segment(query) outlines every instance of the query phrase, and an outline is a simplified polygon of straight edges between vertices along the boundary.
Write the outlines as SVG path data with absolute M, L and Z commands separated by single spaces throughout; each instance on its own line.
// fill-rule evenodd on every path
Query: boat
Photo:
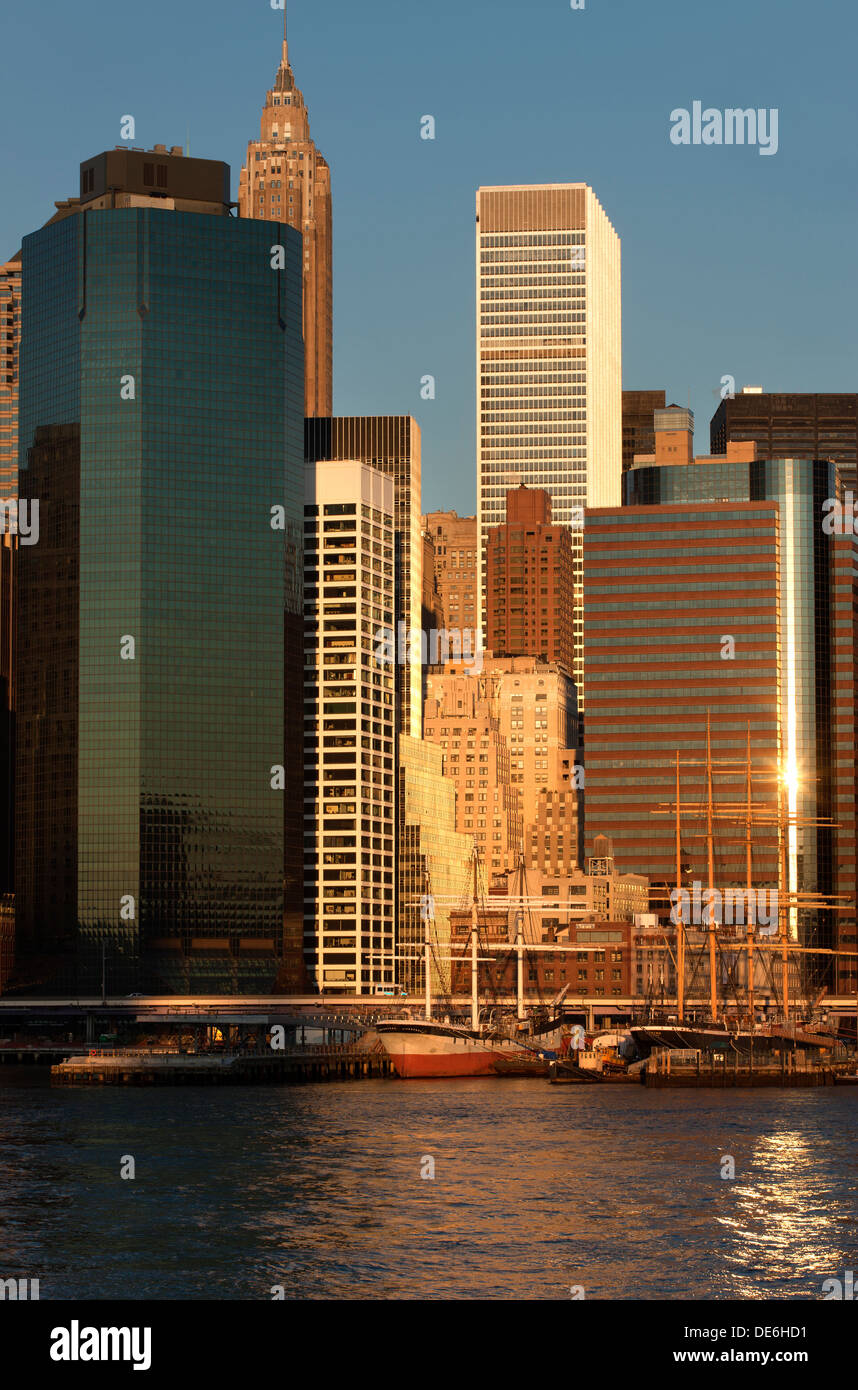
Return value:
M 745 766 L 745 804 L 729 803 L 719 818 L 714 805 L 710 717 L 707 713 L 705 774 L 706 782 L 706 842 L 708 873 L 708 922 L 702 932 L 705 941 L 697 949 L 698 965 L 708 957 L 708 1002 L 698 1001 L 689 1018 L 686 1013 L 686 958 L 693 947 L 689 937 L 688 892 L 683 886 L 684 874 L 681 819 L 680 754 L 676 753 L 675 801 L 659 808 L 660 813 L 675 813 L 676 887 L 670 898 L 674 905 L 676 932 L 677 1013 L 672 1016 L 636 1022 L 629 1028 L 629 1036 L 639 1058 L 646 1059 L 654 1050 L 685 1050 L 713 1054 L 738 1054 L 750 1060 L 802 1050 L 819 1053 L 836 1048 L 836 1034 L 812 1021 L 810 1002 L 804 999 L 799 1012 L 791 995 L 791 974 L 802 975 L 792 957 L 813 954 L 812 948 L 799 946 L 791 922 L 804 905 L 838 910 L 841 896 L 804 891 L 790 884 L 786 856 L 790 829 L 834 823 L 801 817 L 787 810 L 784 769 L 778 776 L 778 808 L 770 811 L 753 805 L 750 722 L 748 726 Z M 743 918 L 745 893 L 750 904 L 757 900 L 752 875 L 752 834 L 754 826 L 777 832 L 779 855 L 777 918 L 773 932 L 762 939 L 755 934 L 753 914 L 749 908 L 745 938 L 720 930 L 714 903 L 721 899 L 714 880 L 715 819 L 743 819 L 747 888 L 742 890 Z M 763 958 L 767 992 L 774 996 L 779 1010 L 774 1017 L 760 1020 L 755 997 L 755 959 Z M 725 975 L 723 951 L 735 960 L 746 954 L 744 988 L 732 981 L 736 1001 L 730 1005 L 718 985 Z M 740 772 L 739 764 L 725 763 L 721 765 L 735 777 Z M 828 951 L 831 956 L 849 952 Z
M 402 1079 L 459 1077 L 510 1076 L 548 1076 L 550 1064 L 568 1047 L 571 1020 L 564 1016 L 561 1006 L 567 991 L 565 987 L 553 1002 L 550 1011 L 526 1017 L 523 998 L 523 961 L 525 946 L 520 924 L 514 946 L 518 956 L 516 1016 L 505 1014 L 483 1016 L 478 995 L 478 851 L 475 844 L 472 862 L 473 880 L 471 899 L 471 1013 L 470 1026 L 434 1019 L 431 992 L 431 951 L 430 924 L 427 918 L 424 946 L 425 1006 L 423 1018 L 404 1016 L 379 1019 L 374 1025 L 375 1041 L 388 1055 L 395 1072 Z
M 485 1026 L 472 1029 L 431 1019 L 391 1019 L 377 1020 L 374 1029 L 398 1076 L 404 1079 L 501 1075 L 547 1075 L 550 1062 L 558 1053 L 553 1050 L 549 1052 Z
M 705 1052 L 739 1053 L 744 1056 L 764 1056 L 771 1053 L 792 1051 L 798 1048 L 820 1051 L 834 1046 L 834 1036 L 797 1025 L 780 1024 L 758 1025 L 752 1028 L 732 1027 L 727 1020 L 699 1024 L 655 1023 L 632 1025 L 628 1031 L 640 1055 L 646 1057 L 653 1050 L 693 1050 Z

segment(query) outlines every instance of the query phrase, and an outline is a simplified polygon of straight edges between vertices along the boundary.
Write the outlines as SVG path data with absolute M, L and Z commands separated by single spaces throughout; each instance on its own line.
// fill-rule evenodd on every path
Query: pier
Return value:
M 284 1051 L 195 1054 L 137 1049 L 93 1049 L 87 1055 L 70 1057 L 50 1068 L 53 1084 L 69 1086 L 219 1085 L 230 1084 L 293 1083 L 388 1077 L 392 1075 L 390 1060 L 385 1054 L 348 1045 L 307 1046 Z
M 756 1059 L 735 1053 L 699 1053 L 693 1059 L 686 1053 L 665 1050 L 651 1053 L 642 1069 L 646 1086 L 652 1088 L 704 1088 L 813 1087 L 835 1085 L 838 1077 L 854 1069 L 854 1061 L 850 1065 L 816 1061 L 800 1051 L 780 1053 L 776 1058 Z

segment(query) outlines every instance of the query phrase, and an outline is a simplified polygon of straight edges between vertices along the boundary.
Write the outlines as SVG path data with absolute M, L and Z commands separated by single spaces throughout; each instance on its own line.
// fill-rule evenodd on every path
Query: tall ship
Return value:
M 397 1075 L 405 1079 L 422 1078 L 548 1075 L 551 1064 L 568 1045 L 572 1021 L 563 1011 L 565 987 L 547 1007 L 526 1016 L 524 1004 L 524 960 L 527 949 L 522 926 L 522 914 L 518 913 L 516 939 L 505 947 L 517 955 L 517 1005 L 514 1017 L 492 1006 L 491 1001 L 480 1000 L 478 988 L 478 950 L 494 949 L 480 933 L 479 857 L 475 845 L 472 862 L 470 954 L 471 960 L 471 1015 L 469 1025 L 433 1018 L 431 921 L 427 915 L 424 946 L 425 1002 L 423 1018 L 395 1017 L 378 1020 L 373 1029 L 379 1043 L 387 1053 Z M 523 858 L 519 863 L 521 902 L 526 901 Z
M 707 717 L 705 807 L 693 807 L 696 813 L 704 811 L 708 887 L 695 883 L 694 911 L 687 885 L 688 865 L 683 862 L 679 752 L 676 756 L 675 805 L 659 808 L 676 814 L 676 885 L 671 897 L 676 936 L 677 1013 L 636 1023 L 628 1030 L 637 1055 L 646 1058 L 653 1049 L 692 1049 L 712 1053 L 732 1053 L 746 1058 L 801 1049 L 819 1051 L 833 1047 L 836 1035 L 813 1019 L 824 991 L 810 980 L 809 957 L 850 953 L 798 944 L 800 914 L 842 911 L 838 897 L 801 891 L 788 872 L 787 849 L 799 825 L 835 826 L 833 822 L 800 818 L 786 808 L 786 775 L 778 770 L 776 807 L 753 805 L 749 725 L 745 766 L 745 803 L 729 803 L 716 810 L 713 793 L 713 768 L 710 725 Z M 745 886 L 718 891 L 714 882 L 715 824 L 717 818 L 744 822 Z M 752 866 L 753 828 L 767 828 L 778 854 L 777 889 L 754 887 Z M 688 974 L 693 982 L 700 976 L 708 988 L 708 999 L 688 999 Z M 729 911 L 727 927 L 721 919 L 722 907 L 741 902 L 741 920 Z M 758 919 L 755 903 L 769 904 Z M 740 765 L 725 765 L 735 775 Z

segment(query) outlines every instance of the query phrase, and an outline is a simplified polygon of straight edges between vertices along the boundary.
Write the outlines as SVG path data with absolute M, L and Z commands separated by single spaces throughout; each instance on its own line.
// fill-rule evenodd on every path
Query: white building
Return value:
M 395 983 L 395 673 L 393 665 L 378 660 L 379 632 L 391 630 L 394 620 L 394 479 L 359 461 L 328 461 L 307 465 L 305 475 L 305 955 L 308 971 L 322 993 L 373 994 Z
M 480 187 L 476 199 L 477 371 L 477 510 L 480 566 L 478 590 L 482 620 L 485 546 L 489 528 L 504 523 L 506 491 L 521 484 L 550 492 L 553 520 L 572 527 L 575 587 L 574 676 L 579 693 L 583 691 L 583 623 L 580 593 L 582 573 L 582 515 L 584 507 L 620 506 L 622 462 L 621 285 L 619 238 L 590 186 L 581 184 Z

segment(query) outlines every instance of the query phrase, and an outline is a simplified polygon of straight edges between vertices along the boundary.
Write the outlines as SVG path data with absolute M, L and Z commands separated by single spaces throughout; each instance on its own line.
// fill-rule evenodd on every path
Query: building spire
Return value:
M 288 67 L 288 8 L 287 10 L 288 0 L 284 0 L 283 7 L 284 15 L 283 38 L 283 62 Z

